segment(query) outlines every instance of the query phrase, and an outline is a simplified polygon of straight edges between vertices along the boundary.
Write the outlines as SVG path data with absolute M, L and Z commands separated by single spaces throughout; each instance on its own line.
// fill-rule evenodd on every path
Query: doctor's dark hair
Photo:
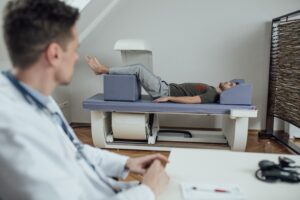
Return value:
M 54 42 L 58 43 L 65 51 L 68 43 L 73 36 L 72 33 L 72 29 L 79 17 L 79 11 L 59 0 L 10 0 L 5 6 L 3 18 L 3 30 L 4 38 L 13 67 L 25 68 L 36 62 L 40 56 L 47 48 L 50 43 Z

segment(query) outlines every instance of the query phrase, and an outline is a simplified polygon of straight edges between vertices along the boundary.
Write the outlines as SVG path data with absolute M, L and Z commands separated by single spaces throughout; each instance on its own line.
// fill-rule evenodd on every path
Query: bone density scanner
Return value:
M 141 95 L 141 87 L 135 75 L 104 75 L 104 90 L 103 94 L 97 94 L 83 101 L 83 107 L 91 111 L 92 136 L 94 144 L 99 147 L 106 148 L 133 149 L 156 150 L 168 150 L 172 147 L 197 147 L 196 143 L 212 143 L 223 144 L 233 151 L 245 151 L 248 132 L 248 122 L 250 117 L 257 117 L 257 111 L 255 106 L 251 105 L 252 89 L 252 85 L 246 84 L 244 80 L 238 79 L 231 80 L 239 84 L 236 86 L 221 93 L 219 103 L 209 104 L 191 104 L 165 103 L 153 103 L 151 97 L 147 95 Z M 208 116 L 213 115 L 223 115 L 222 131 L 181 130 L 176 129 L 166 130 L 159 126 L 159 114 L 173 114 L 196 115 Z M 114 49 L 121 52 L 123 65 L 142 64 L 147 67 L 150 71 L 153 71 L 152 60 L 152 52 L 149 43 L 143 40 L 131 39 L 122 39 L 115 43 Z

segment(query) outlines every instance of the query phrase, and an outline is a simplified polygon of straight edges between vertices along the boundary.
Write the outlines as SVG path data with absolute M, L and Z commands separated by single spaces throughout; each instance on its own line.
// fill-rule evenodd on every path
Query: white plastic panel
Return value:
M 138 50 L 147 51 L 151 51 L 150 45 L 144 40 L 138 39 L 120 39 L 115 43 L 114 50 Z

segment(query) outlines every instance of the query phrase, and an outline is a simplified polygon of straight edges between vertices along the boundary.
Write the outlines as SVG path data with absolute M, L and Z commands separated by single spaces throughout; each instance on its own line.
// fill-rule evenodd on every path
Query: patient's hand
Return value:
M 109 69 L 105 66 L 103 65 L 98 61 L 96 57 L 92 56 L 86 56 L 85 59 L 87 63 L 94 72 L 94 73 L 98 75 L 103 74 L 105 74 L 109 72 Z
M 168 96 L 166 97 L 161 97 L 154 100 L 153 102 L 158 103 L 164 102 L 168 102 L 170 100 Z

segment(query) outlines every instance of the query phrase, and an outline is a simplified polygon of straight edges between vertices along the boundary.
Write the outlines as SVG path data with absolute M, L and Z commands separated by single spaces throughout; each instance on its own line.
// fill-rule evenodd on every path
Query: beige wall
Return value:
M 259 109 L 259 117 L 250 121 L 250 129 L 259 129 L 264 127 L 266 107 L 269 57 L 270 29 L 271 19 L 296 10 L 300 8 L 300 1 L 296 0 L 229 0 L 225 1 L 215 0 L 154 0 L 150 1 L 144 0 L 127 0 L 90 34 L 81 45 L 80 54 L 94 54 L 105 64 L 111 66 L 121 65 L 121 58 L 119 53 L 112 50 L 115 42 L 121 38 L 139 38 L 147 40 L 153 48 L 153 69 L 155 73 L 169 82 L 203 82 L 215 85 L 220 81 L 236 78 L 243 78 L 254 86 L 253 102 Z M 88 111 L 82 110 L 82 100 L 102 90 L 101 77 L 95 77 L 83 62 L 77 63 L 74 80 L 70 88 L 72 105 L 71 114 L 73 122 L 89 122 L 90 118 Z M 164 126 L 179 122 L 183 125 L 196 126 L 201 125 L 201 121 L 205 121 L 204 126 L 220 127 L 220 119 L 210 121 L 192 117 L 188 118 L 177 116 L 172 120 L 162 117 L 161 122 Z M 89 14 L 83 11 L 83 17 Z
M 168 82 L 203 82 L 214 85 L 222 81 L 234 78 L 243 78 L 254 86 L 253 102 L 259 109 L 259 117 L 250 121 L 250 129 L 259 129 L 264 127 L 266 107 L 269 57 L 270 29 L 270 19 L 300 9 L 300 0 L 166 0 L 121 0 L 118 5 L 109 11 L 85 39 L 81 44 L 79 51 L 81 58 L 75 68 L 75 72 L 72 84 L 65 88 L 63 94 L 58 92 L 57 99 L 62 95 L 67 95 L 62 99 L 70 101 L 70 121 L 75 122 L 90 122 L 90 112 L 82 110 L 82 100 L 102 91 L 102 78 L 94 75 L 84 63 L 83 56 L 87 54 L 95 55 L 105 64 L 109 66 L 118 66 L 122 64 L 120 53 L 113 51 L 114 42 L 122 38 L 134 38 L 145 39 L 151 44 L 153 52 L 153 71 Z M 99 16 L 111 1 L 107 0 L 92 0 L 91 4 L 83 11 L 79 24 L 79 33 L 83 32 L 94 19 Z M 220 119 L 213 120 L 209 119 L 203 120 L 195 117 L 189 118 L 177 116 L 173 121 L 163 116 L 160 122 L 164 125 L 171 125 L 179 122 L 183 125 L 196 126 L 202 126 L 200 122 L 209 127 L 220 127 Z M 7 62 L 1 56 L 0 62 Z M 0 47 L 3 48 L 3 42 Z

